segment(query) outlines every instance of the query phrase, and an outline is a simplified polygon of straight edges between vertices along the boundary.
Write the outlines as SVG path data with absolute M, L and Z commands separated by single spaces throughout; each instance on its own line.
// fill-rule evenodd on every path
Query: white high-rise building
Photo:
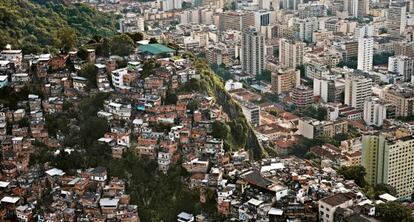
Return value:
M 312 42 L 313 32 L 318 30 L 319 23 L 317 18 L 315 17 L 309 17 L 311 18 L 300 19 L 296 19 L 295 22 L 296 36 L 302 41 L 308 42 Z
M 388 71 L 397 73 L 403 76 L 404 80 L 405 81 L 409 82 L 411 80 L 411 76 L 414 75 L 414 58 L 412 57 L 404 56 L 398 55 L 400 56 L 393 56 L 389 57 L 388 62 Z
M 279 63 L 282 68 L 295 68 L 303 64 L 304 50 L 305 43 L 298 41 L 288 40 L 283 38 L 279 40 Z
M 367 72 L 371 70 L 373 66 L 374 41 L 372 37 L 373 33 L 373 27 L 370 25 L 366 25 L 359 28 L 355 30 L 355 35 L 358 39 L 358 56 L 357 69 Z
M 367 98 L 366 98 L 364 103 L 363 118 L 365 122 L 367 125 L 382 126 L 383 124 L 384 119 L 386 119 L 387 115 L 387 108 L 385 104 L 378 98 L 375 98 L 369 97 Z
M 183 8 L 182 7 L 182 0 L 161 0 L 161 3 L 162 11 L 169 11 L 179 9 Z
M 348 16 L 353 17 L 358 17 L 358 1 L 361 1 L 359 0 L 344 0 L 344 11 L 346 11 L 348 12 Z
M 345 79 L 345 104 L 355 108 L 358 109 L 363 109 L 365 99 L 371 97 L 372 91 L 372 80 L 358 75 L 347 75 Z
M 373 64 L 373 51 L 374 41 L 372 37 L 362 37 L 358 39 L 358 56 L 357 69 L 361 70 L 365 72 L 372 70 Z
M 361 38 L 364 37 L 372 37 L 374 34 L 374 27 L 371 25 L 365 25 L 363 26 L 362 26 L 355 28 L 355 35 L 354 35 L 357 39 L 361 37 Z
M 254 12 L 254 18 L 255 26 L 256 30 L 261 30 L 261 26 L 268 26 L 270 23 L 270 11 L 263 10 L 259 10 Z
M 138 17 L 137 20 L 137 28 L 139 31 L 140 32 L 144 32 L 145 30 L 145 19 L 142 17 Z
M 248 74 L 252 76 L 260 75 L 264 68 L 265 52 L 264 39 L 264 35 L 257 31 L 253 26 L 244 30 L 242 37 L 242 41 L 241 50 L 242 51 L 241 58 L 241 63 L 243 72 Z

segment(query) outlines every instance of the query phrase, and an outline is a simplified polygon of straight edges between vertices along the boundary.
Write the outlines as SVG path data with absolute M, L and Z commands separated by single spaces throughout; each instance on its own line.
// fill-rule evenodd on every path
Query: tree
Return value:
M 211 64 L 210 66 L 213 71 L 222 78 L 224 78 L 222 79 L 226 81 L 230 79 L 231 79 L 232 75 L 226 68 L 224 64 L 219 65 L 215 63 L 216 64 Z
M 189 109 L 191 113 L 194 113 L 195 110 L 198 109 L 198 108 L 200 104 L 200 102 L 198 100 L 194 99 L 192 99 L 189 103 L 188 101 L 187 107 L 188 111 Z
M 150 44 L 154 44 L 158 43 L 157 39 L 155 38 L 150 38 L 149 43 Z
M 258 81 L 259 80 L 260 81 L 261 80 L 269 82 L 271 82 L 271 71 L 269 70 L 263 70 L 261 74 L 260 74 L 256 77 Z
M 95 51 L 97 56 L 105 57 L 109 57 L 111 49 L 111 43 L 109 39 L 107 38 L 103 38 L 98 42 L 96 44 Z
M 388 58 L 391 56 L 393 56 L 393 53 L 383 52 L 384 53 L 374 54 L 373 59 L 373 65 L 379 65 L 388 64 Z
M 354 180 L 357 185 L 361 187 L 364 187 L 366 184 L 366 182 L 364 178 L 366 174 L 365 168 L 362 166 L 352 166 L 348 167 L 344 166 L 345 167 L 341 167 L 337 172 L 345 178 L 345 179 L 350 180 Z
M 222 139 L 226 139 L 228 136 L 230 132 L 230 129 L 227 124 L 224 123 L 219 121 L 214 121 L 212 125 L 212 136 L 216 138 Z
M 303 137 L 299 139 L 298 143 L 292 146 L 290 150 L 290 154 L 303 158 L 309 151 L 311 147 L 318 146 L 322 145 L 324 142 L 318 138 L 312 139 L 310 139 Z
M 144 39 L 144 35 L 140 32 L 135 32 L 133 33 L 127 33 L 128 36 L 135 42 L 136 42 L 140 41 Z
M 188 9 L 192 7 L 192 3 L 190 2 L 182 2 L 182 9 Z
M 179 92 L 197 92 L 203 89 L 203 87 L 200 81 L 201 80 L 195 79 L 191 79 L 188 81 L 179 88 Z
M 152 59 L 148 59 L 150 60 L 145 61 L 143 65 L 142 72 L 140 77 L 141 79 L 145 79 L 147 77 L 152 73 L 153 73 L 154 69 L 156 66 L 156 61 Z
M 396 188 L 390 185 L 386 184 L 378 184 L 374 186 L 375 198 L 379 198 L 377 197 L 383 194 L 386 193 L 387 193 L 394 196 L 398 194 L 397 193 Z
M 411 214 L 411 210 L 404 206 L 396 202 L 386 202 L 388 203 L 383 203 L 376 205 L 376 215 L 380 220 L 385 221 L 393 221 L 406 222 L 410 222 L 414 221 L 412 216 Z
M 246 145 L 247 139 L 248 127 L 246 121 L 245 123 L 245 119 L 238 118 L 230 122 L 229 125 L 231 129 L 231 134 L 233 138 L 233 139 L 237 144 L 239 147 L 243 147 Z
M 88 64 L 83 65 L 80 71 L 79 72 L 79 76 L 86 78 L 87 78 L 88 82 L 88 86 L 89 88 L 93 88 L 96 87 L 96 79 L 98 71 L 98 70 L 95 66 L 95 65 L 91 63 L 86 63 Z
M 133 52 L 134 48 L 134 43 L 132 39 L 126 34 L 122 34 L 114 37 L 111 42 L 111 53 L 119 56 L 128 56 Z
M 357 57 L 351 57 L 346 60 L 344 60 L 338 63 L 337 66 L 337 67 L 341 67 L 341 68 L 345 66 L 349 68 L 351 68 L 356 69 L 357 67 Z
M 65 53 L 66 53 L 74 47 L 76 43 L 77 39 L 76 34 L 74 29 L 67 27 L 60 29 L 57 33 L 56 43 L 56 47 L 58 48 Z
M 82 47 L 78 50 L 77 55 L 77 57 L 83 60 L 86 60 L 88 55 L 88 52 L 86 47 Z
M 299 65 L 301 66 L 297 66 L 296 69 L 300 71 L 300 77 L 302 78 L 306 78 L 306 69 L 305 65 Z
M 276 117 L 278 116 L 278 112 L 275 110 L 270 110 L 269 113 L 270 114 Z
M 321 121 L 326 119 L 327 114 L 327 110 L 326 108 L 321 106 L 316 106 L 310 105 L 299 109 L 294 112 L 297 115 L 303 117 L 310 117 Z
M 165 99 L 164 100 L 164 104 L 167 105 L 176 104 L 178 99 L 177 100 L 177 96 L 174 92 L 173 93 L 171 89 L 168 89 L 166 93 Z

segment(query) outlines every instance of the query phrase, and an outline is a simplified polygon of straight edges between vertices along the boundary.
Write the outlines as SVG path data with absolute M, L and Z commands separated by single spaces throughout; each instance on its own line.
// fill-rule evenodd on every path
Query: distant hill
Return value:
M 52 48 L 58 31 L 65 27 L 72 27 L 77 34 L 79 43 L 83 43 L 91 37 L 95 35 L 106 36 L 110 36 L 116 34 L 116 20 L 114 16 L 100 12 L 90 6 L 83 4 L 72 4 L 64 0 L 9 0 L 5 1 L 0 1 L 0 48 L 3 48 L 8 43 L 12 44 L 13 48 L 21 47 L 25 53 L 40 52 L 45 48 Z

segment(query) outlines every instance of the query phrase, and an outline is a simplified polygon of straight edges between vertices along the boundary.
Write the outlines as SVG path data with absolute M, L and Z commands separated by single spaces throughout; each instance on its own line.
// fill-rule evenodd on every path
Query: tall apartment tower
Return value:
M 296 37 L 302 41 L 308 42 L 312 42 L 313 40 L 313 32 L 317 31 L 319 27 L 319 23 L 317 18 L 315 17 L 309 17 L 311 18 L 297 19 L 296 19 L 294 23 L 296 34 L 295 32 Z
M 365 99 L 371 97 L 372 91 L 372 81 L 371 79 L 356 75 L 347 75 L 345 81 L 345 104 L 357 109 L 363 109 L 364 105 Z
M 241 48 L 242 46 L 241 63 L 243 72 L 248 74 L 252 76 L 260 75 L 264 68 L 265 52 L 264 39 L 264 35 L 259 32 L 253 27 L 248 27 L 250 28 L 245 29 L 242 36 L 242 43 Z
M 241 12 L 231 11 L 228 11 L 221 13 L 219 17 L 219 27 L 220 31 L 233 30 L 243 31 L 245 29 L 255 25 L 254 21 L 254 14 L 250 12 Z
M 369 15 L 369 0 L 358 0 L 358 17 L 363 17 Z
M 389 33 L 394 36 L 399 36 L 404 33 L 406 26 L 407 22 L 406 7 L 405 5 L 393 4 L 389 7 L 388 11 L 387 24 L 388 33 Z
M 372 37 L 372 27 L 370 26 L 364 26 L 358 30 L 358 56 L 357 69 L 367 72 L 371 70 L 373 65 L 373 53 L 374 41 Z
M 408 133 L 400 130 L 389 132 L 377 132 L 362 136 L 362 159 L 361 164 L 366 168 L 366 180 L 370 185 L 387 184 L 396 188 L 398 198 L 403 198 L 410 197 L 414 188 L 414 174 L 412 173 L 414 160 L 414 137 Z
M 388 58 L 388 71 L 397 73 L 403 76 L 404 80 L 408 82 L 411 81 L 411 78 L 414 74 L 414 59 L 413 57 L 403 56 L 392 56 Z
M 348 16 L 353 17 L 358 17 L 358 12 L 359 0 L 344 0 L 344 11 L 346 11 L 348 12 Z
M 304 50 L 305 43 L 299 41 L 295 41 L 281 38 L 279 41 L 279 63 L 282 68 L 295 68 L 303 64 L 303 60 Z
M 369 98 L 369 97 L 365 100 L 364 105 L 363 114 L 363 118 L 366 124 L 369 125 L 381 126 L 383 125 L 383 121 L 387 118 L 387 105 L 381 101 L 377 98 Z

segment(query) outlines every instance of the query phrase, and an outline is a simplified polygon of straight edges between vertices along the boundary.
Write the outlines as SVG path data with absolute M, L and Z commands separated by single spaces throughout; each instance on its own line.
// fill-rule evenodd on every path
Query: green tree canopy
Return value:
M 310 117 L 321 121 L 326 119 L 327 115 L 327 110 L 326 108 L 321 106 L 316 106 L 311 105 L 295 110 L 294 114 L 295 114 L 302 117 Z
M 222 139 L 226 139 L 228 136 L 230 132 L 230 129 L 228 125 L 227 124 L 220 121 L 214 121 L 212 125 L 212 136 L 216 138 Z
M 262 80 L 267 82 L 271 82 L 271 71 L 269 70 L 263 70 L 261 74 L 256 77 L 256 79 L 260 81 Z
M 138 32 L 133 32 L 135 33 L 127 33 L 128 36 L 135 42 L 136 42 L 140 41 L 144 39 L 144 35 L 142 33 Z
M 134 43 L 132 39 L 126 34 L 122 34 L 114 37 L 111 42 L 111 50 L 112 54 L 120 56 L 128 56 L 133 52 L 134 48 Z
M 350 180 L 354 180 L 357 185 L 361 187 L 364 187 L 366 184 L 366 182 L 364 178 L 366 174 L 365 168 L 362 166 L 352 166 L 348 167 L 344 166 L 345 167 L 341 167 L 337 172 L 345 178 L 345 179 Z
M 77 38 L 76 34 L 74 29 L 68 27 L 64 27 L 57 32 L 57 36 L 56 41 L 55 43 L 57 48 L 59 48 L 62 52 L 66 53 L 72 49 L 73 49 L 76 44 Z
M 157 39 L 155 38 L 150 38 L 149 43 L 149 44 L 153 44 L 158 43 Z
M 93 88 L 96 87 L 96 81 L 98 70 L 95 66 L 95 65 L 91 63 L 86 63 L 88 64 L 83 65 L 80 71 L 79 72 L 79 76 L 83 77 L 88 79 L 88 86 L 89 88 Z
M 414 221 L 414 220 L 411 214 L 411 210 L 404 206 L 396 202 L 386 202 L 388 203 L 383 203 L 376 205 L 376 215 L 380 220 L 385 221 L 391 221 L 406 222 L 410 222 Z

